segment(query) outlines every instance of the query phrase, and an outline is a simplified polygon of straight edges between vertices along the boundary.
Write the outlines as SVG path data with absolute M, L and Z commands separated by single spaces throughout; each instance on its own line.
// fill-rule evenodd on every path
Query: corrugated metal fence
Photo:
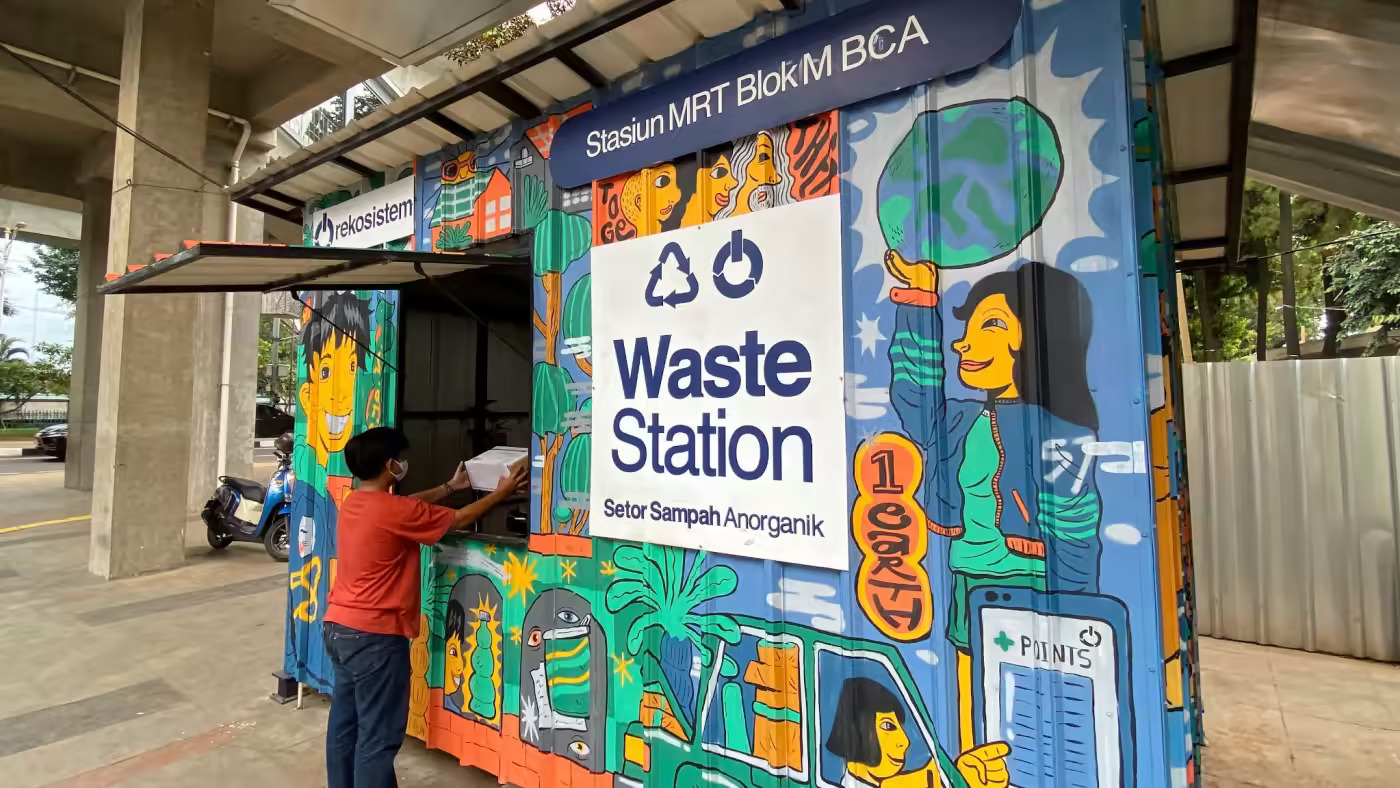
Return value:
M 1189 364 L 1182 370 L 1198 595 L 1198 629 L 1201 634 L 1279 646 L 1400 662 L 1400 586 L 1396 575 L 1400 544 L 1400 444 L 1400 358 L 1290 361 L 1286 362 Z

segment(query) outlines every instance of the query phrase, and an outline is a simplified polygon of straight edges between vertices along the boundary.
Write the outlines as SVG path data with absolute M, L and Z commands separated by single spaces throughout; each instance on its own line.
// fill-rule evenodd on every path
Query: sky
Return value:
M 34 277 L 25 270 L 32 265 L 35 245 L 17 241 L 13 246 L 6 276 L 4 297 L 16 308 L 16 314 L 0 318 L 0 333 L 17 338 L 24 347 L 32 347 L 39 343 L 53 343 L 72 346 L 74 323 L 69 305 L 60 299 L 42 292 Z

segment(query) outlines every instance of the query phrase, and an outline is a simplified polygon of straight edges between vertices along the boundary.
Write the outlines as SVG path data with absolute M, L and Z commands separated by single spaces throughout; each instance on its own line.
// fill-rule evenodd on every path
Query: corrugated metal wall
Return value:
M 1397 429 L 1400 425 L 1400 358 L 1185 365 L 1183 377 L 1197 568 L 1199 630 L 1200 634 L 1300 649 L 1400 662 L 1400 585 L 1397 581 L 1397 534 L 1400 530 L 1400 479 L 1397 475 Z

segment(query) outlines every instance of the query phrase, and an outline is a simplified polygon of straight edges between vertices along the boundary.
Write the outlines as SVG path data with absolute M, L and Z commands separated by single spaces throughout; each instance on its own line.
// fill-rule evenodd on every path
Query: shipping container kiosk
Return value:
M 1186 786 L 1200 783 L 1201 704 L 1196 671 L 1184 455 L 1177 413 L 1176 268 L 1234 256 L 1252 58 L 1253 3 L 1177 4 L 1166 10 L 1119 0 L 651 3 L 584 3 L 526 36 L 243 181 L 233 198 L 304 225 L 304 246 L 200 243 L 106 283 L 105 294 L 282 290 L 302 301 L 293 554 L 289 571 L 286 673 L 298 683 L 332 691 L 318 626 L 335 574 L 335 507 L 354 486 L 339 454 L 349 435 L 380 423 L 402 426 L 414 446 L 405 492 L 438 484 L 455 463 L 498 445 L 527 446 L 533 461 L 527 535 L 511 533 L 504 510 L 482 529 L 422 550 L 423 631 L 414 643 L 409 734 L 519 786 Z

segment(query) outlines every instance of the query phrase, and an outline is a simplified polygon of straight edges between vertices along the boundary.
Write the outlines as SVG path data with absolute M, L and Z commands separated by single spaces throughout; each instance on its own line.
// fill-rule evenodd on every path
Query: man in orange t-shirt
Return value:
M 462 465 L 448 483 L 410 496 L 398 496 L 391 489 L 407 473 L 409 442 L 400 430 L 381 426 L 352 437 L 344 450 L 345 463 L 361 483 L 340 505 L 338 524 L 338 573 L 324 617 L 323 638 L 335 675 L 327 738 L 328 788 L 388 788 L 397 785 L 393 764 L 406 732 L 410 691 L 410 642 L 418 635 L 420 610 L 419 546 L 437 543 L 448 531 L 466 527 L 529 483 L 525 467 L 503 477 L 494 492 L 459 511 L 432 504 L 469 484 Z

